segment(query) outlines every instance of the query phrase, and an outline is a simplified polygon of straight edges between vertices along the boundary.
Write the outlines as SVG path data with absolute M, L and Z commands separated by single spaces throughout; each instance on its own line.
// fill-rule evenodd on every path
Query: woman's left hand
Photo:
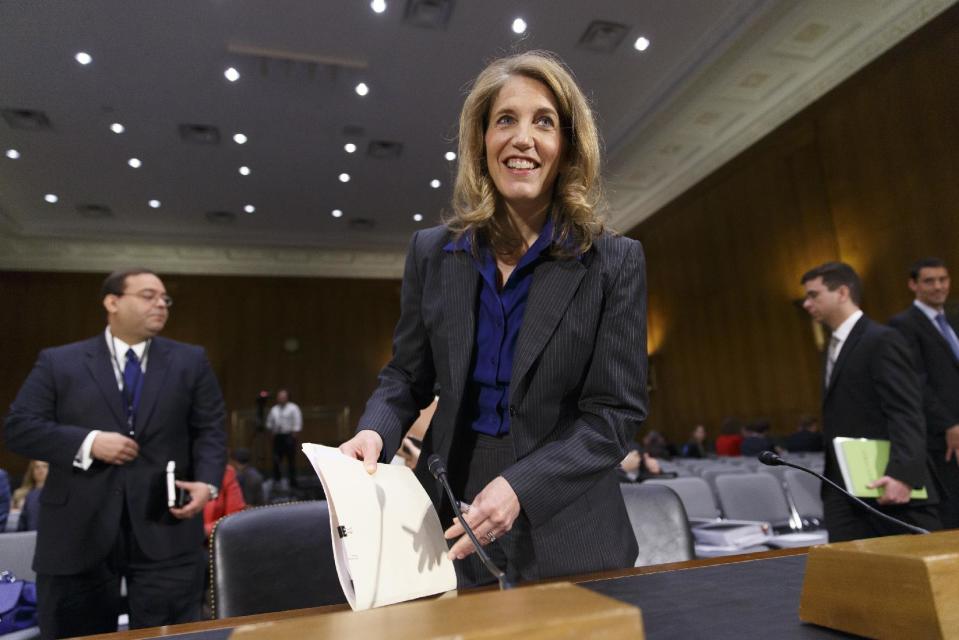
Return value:
M 485 546 L 510 531 L 521 509 L 518 497 L 510 485 L 501 475 L 491 481 L 475 498 L 464 515 L 466 522 L 471 526 L 481 545 Z M 475 548 L 458 519 L 454 519 L 454 524 L 446 530 L 444 535 L 447 540 L 459 537 L 448 553 L 449 559 L 462 559 L 474 552 Z

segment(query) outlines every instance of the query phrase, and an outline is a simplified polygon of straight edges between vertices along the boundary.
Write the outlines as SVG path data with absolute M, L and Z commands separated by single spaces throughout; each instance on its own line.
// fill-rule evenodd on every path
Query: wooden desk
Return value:
M 551 580 L 545 582 L 569 581 L 602 594 L 641 606 L 648 639 L 696 637 L 694 616 L 685 616 L 674 623 L 669 603 L 696 608 L 709 618 L 710 603 L 690 601 L 691 592 L 697 592 L 697 598 L 711 593 L 717 601 L 711 605 L 747 622 L 748 616 L 743 615 L 749 606 L 758 607 L 769 611 L 788 623 L 787 628 L 743 628 L 727 629 L 733 637 L 822 638 L 847 638 L 851 636 L 800 623 L 798 617 L 799 598 L 797 585 L 801 586 L 803 572 L 796 566 L 805 562 L 806 549 L 781 550 L 612 571 Z M 349 609 L 346 605 L 331 606 L 223 619 L 92 636 L 98 639 L 127 640 L 188 634 L 181 640 L 229 638 L 231 628 L 242 625 L 289 619 Z M 775 580 L 752 586 L 769 597 L 759 600 L 740 591 L 717 590 L 708 579 L 719 571 L 734 575 L 749 567 L 764 567 L 766 574 L 778 575 L 778 567 L 768 562 L 795 557 L 785 569 L 783 580 L 779 585 Z M 654 582 L 665 579 L 681 586 L 669 592 L 656 591 Z M 704 637 L 717 638 L 718 625 L 701 627 Z

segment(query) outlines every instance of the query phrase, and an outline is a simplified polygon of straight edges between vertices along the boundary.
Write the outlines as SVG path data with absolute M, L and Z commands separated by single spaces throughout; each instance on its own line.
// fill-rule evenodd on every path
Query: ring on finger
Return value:
M 488 533 L 487 531 L 486 537 L 490 543 L 491 543 L 495 542 L 496 538 L 496 537 L 491 529 Z

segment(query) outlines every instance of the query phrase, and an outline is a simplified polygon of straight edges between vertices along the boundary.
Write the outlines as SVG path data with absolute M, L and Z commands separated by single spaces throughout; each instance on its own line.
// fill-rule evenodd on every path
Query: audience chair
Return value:
M 720 512 L 718 508 L 712 491 L 707 483 L 700 477 L 680 477 L 672 479 L 665 479 L 659 480 L 655 479 L 647 480 L 640 484 L 647 485 L 665 485 L 674 491 L 680 498 L 684 507 L 688 519 L 712 520 L 720 517 Z
M 716 477 L 716 487 L 720 505 L 726 518 L 740 520 L 767 521 L 774 527 L 783 527 L 789 524 L 791 513 L 780 482 L 773 475 L 762 473 L 749 473 L 747 474 L 727 474 Z
M 683 503 L 677 494 L 666 485 L 644 483 L 620 484 L 628 515 L 639 547 L 639 554 L 635 563 L 636 567 L 694 559 L 693 540 Z
M 799 470 L 787 468 L 785 476 L 786 485 L 792 497 L 799 515 L 805 519 L 814 518 L 822 522 L 823 516 L 823 505 L 821 495 L 821 480 Z
M 706 482 L 713 492 L 718 495 L 716 487 L 716 481 L 718 477 L 725 475 L 738 475 L 751 473 L 749 469 L 741 466 L 728 466 L 721 468 L 711 468 L 703 470 L 700 475 Z
M 320 606 L 347 602 L 340 587 L 333 556 L 327 501 L 307 501 L 254 508 L 229 515 L 217 522 L 211 537 L 211 578 L 210 601 L 213 618 L 221 618 Z
M 0 533 L 0 570 L 7 570 L 14 574 L 17 578 L 32 582 L 36 580 L 36 575 L 32 568 L 32 564 L 36 542 L 36 531 Z

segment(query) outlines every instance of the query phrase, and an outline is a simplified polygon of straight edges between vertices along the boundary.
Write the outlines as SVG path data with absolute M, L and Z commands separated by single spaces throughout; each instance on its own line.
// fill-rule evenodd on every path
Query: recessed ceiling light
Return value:
M 125 127 L 121 123 L 115 122 L 110 125 L 110 129 L 113 133 L 117 134 L 121 134 L 125 132 Z
M 354 143 L 348 143 L 344 145 L 344 148 L 347 153 L 353 153 L 356 151 L 357 147 Z
M 349 182 L 351 178 L 349 174 L 344 172 L 339 175 L 339 180 L 344 183 Z
M 441 186 L 441 182 L 437 179 L 434 179 L 430 181 L 430 186 L 435 189 L 437 189 Z
M 18 150 L 10 148 L 5 153 L 7 158 L 15 160 L 20 158 L 20 154 Z
M 343 211 L 339 209 L 336 209 L 332 210 L 331 215 L 335 218 L 339 218 L 343 216 Z
M 356 85 L 355 89 L 356 93 L 360 96 L 366 96 L 369 92 L 369 87 L 365 83 L 361 82 Z
M 44 196 L 44 200 L 48 203 L 53 204 L 57 203 L 59 199 L 57 195 L 51 193 Z
M 634 44 L 634 48 L 639 51 L 645 51 L 650 45 L 650 41 L 645 37 L 639 37 Z
M 75 60 L 80 64 L 85 66 L 92 62 L 92 57 L 87 53 L 82 51 L 75 54 Z
M 517 34 L 522 34 L 526 31 L 527 27 L 526 21 L 521 18 L 516 18 L 512 23 L 512 31 Z
M 454 161 L 457 157 L 455 152 L 449 151 L 445 153 L 445 159 L 448 161 Z
M 133 157 L 128 160 L 128 165 L 132 168 L 136 169 L 141 167 L 142 166 L 142 162 L 137 158 Z
M 249 167 L 247 166 L 242 166 L 240 167 L 239 167 L 238 171 L 241 175 L 246 176 L 250 175 L 251 171 Z
M 380 14 L 386 11 L 387 6 L 385 0 L 373 0 L 370 5 L 372 9 L 375 13 Z
M 248 204 L 244 206 L 244 211 L 247 213 L 254 213 L 256 209 L 253 205 Z
M 236 133 L 233 137 L 234 142 L 241 145 L 246 143 L 248 139 L 246 135 L 242 133 Z
M 241 77 L 239 72 L 235 68 L 231 67 L 225 70 L 224 75 L 227 80 L 231 82 L 235 82 Z
M 156 199 L 152 199 L 147 202 L 150 207 L 155 209 L 160 207 L 162 203 L 158 200 Z
M 419 222 L 423 220 L 423 215 L 419 213 L 417 213 L 413 215 L 413 217 L 414 221 Z

